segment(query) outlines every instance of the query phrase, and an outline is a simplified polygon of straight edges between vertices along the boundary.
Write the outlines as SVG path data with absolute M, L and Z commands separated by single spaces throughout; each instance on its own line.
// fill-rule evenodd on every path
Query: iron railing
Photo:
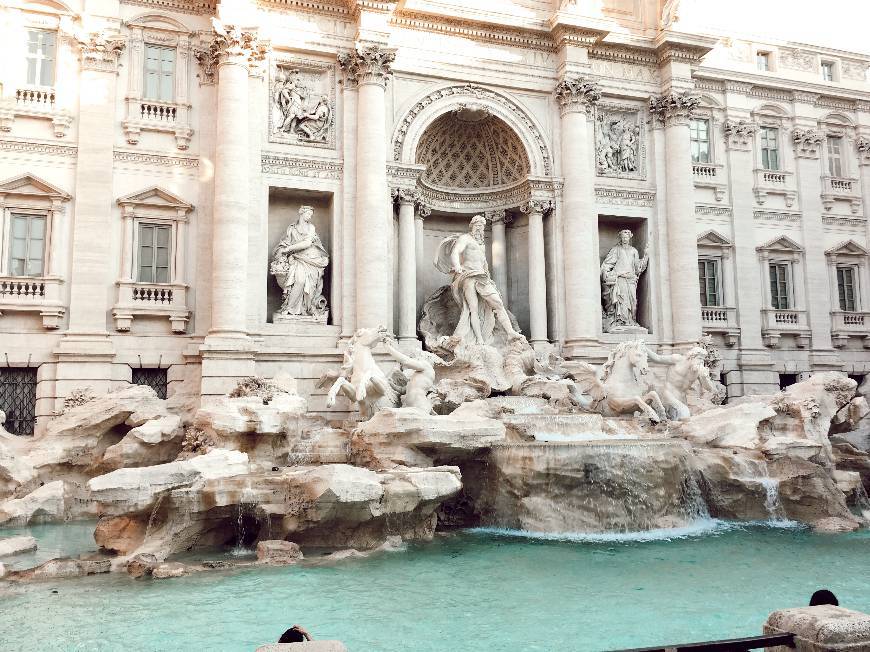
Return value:
M 785 634 L 766 635 L 733 639 L 661 646 L 620 650 L 612 652 L 748 652 L 752 650 L 781 646 L 795 649 L 794 634 L 784 633 Z

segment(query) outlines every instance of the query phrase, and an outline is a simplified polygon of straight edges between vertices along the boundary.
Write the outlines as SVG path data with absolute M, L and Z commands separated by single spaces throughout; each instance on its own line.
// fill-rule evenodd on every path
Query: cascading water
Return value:
M 769 523 L 779 523 L 787 520 L 779 495 L 779 480 L 768 476 L 758 478 L 757 480 L 765 490 L 765 506 L 768 516 Z
M 866 525 L 870 528 L 870 498 L 864 488 L 862 483 L 859 483 L 855 491 L 855 507 L 864 520 Z

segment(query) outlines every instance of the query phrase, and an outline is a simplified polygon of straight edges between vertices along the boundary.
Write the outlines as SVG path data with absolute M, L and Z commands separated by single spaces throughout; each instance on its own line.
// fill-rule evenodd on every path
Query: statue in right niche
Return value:
M 636 248 L 630 244 L 634 234 L 631 230 L 625 229 L 619 232 L 617 244 L 611 248 L 601 265 L 602 294 L 604 307 L 603 326 L 604 331 L 610 333 L 647 333 L 646 329 L 637 323 L 637 290 L 639 277 L 647 269 L 649 258 L 647 251 L 641 259 Z

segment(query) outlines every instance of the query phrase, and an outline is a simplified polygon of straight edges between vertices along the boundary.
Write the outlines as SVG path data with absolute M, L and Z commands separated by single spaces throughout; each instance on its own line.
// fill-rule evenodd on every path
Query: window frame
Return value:
M 710 116 L 702 115 L 704 116 L 693 117 L 690 121 L 689 125 L 690 129 L 690 154 L 692 159 L 692 163 L 704 165 L 708 165 L 713 164 L 713 151 L 711 134 L 713 122 Z M 706 141 L 695 137 L 696 130 L 694 128 L 695 123 L 705 123 L 706 127 Z M 696 160 L 695 143 L 706 143 L 706 160 L 700 160 L 700 148 L 699 146 L 698 157 Z
M 6 263 L 5 268 L 10 276 L 18 278 L 45 278 L 48 263 L 49 225 L 50 216 L 48 211 L 31 210 L 11 208 L 8 214 L 8 244 L 5 248 Z M 30 254 L 30 244 L 32 239 L 30 235 L 31 227 L 35 217 L 42 220 L 41 255 L 40 259 L 41 263 L 39 273 L 26 273 L 31 259 Z M 14 248 L 16 237 L 14 233 L 15 227 L 15 221 L 20 218 L 26 218 L 28 223 L 25 258 L 14 258 Z M 14 260 L 24 260 L 24 271 L 20 274 L 14 273 Z
M 845 155 L 845 139 L 844 135 L 837 133 L 827 133 L 825 136 L 825 154 L 827 171 L 830 177 L 839 178 L 846 178 L 848 173 L 847 168 L 847 158 Z M 834 159 L 831 149 L 833 141 L 838 141 L 838 151 Z M 834 161 L 839 169 L 835 170 Z
M 709 303 L 709 296 L 708 287 L 705 283 L 701 290 L 701 303 L 702 307 L 717 308 L 726 307 L 726 300 L 724 296 L 723 285 L 723 264 L 721 256 L 698 256 L 699 276 L 699 285 L 703 279 L 708 279 L 707 275 L 702 276 L 700 268 L 703 265 L 711 264 L 714 271 L 715 295 L 717 299 L 717 303 Z
M 765 124 L 761 124 L 758 129 L 760 165 L 763 170 L 780 172 L 784 171 L 782 157 L 781 141 L 780 137 L 781 131 L 781 127 Z M 773 142 L 775 147 L 766 147 L 764 143 L 770 141 L 765 135 L 773 131 Z M 770 151 L 775 152 L 776 158 L 776 166 L 771 168 L 770 161 Z M 767 161 L 765 161 L 765 154 L 767 154 Z
M 176 80 L 178 60 L 178 45 L 173 46 L 153 43 L 146 40 L 143 45 L 143 70 L 142 99 L 153 102 L 172 104 L 176 103 Z M 149 59 L 148 55 L 149 49 L 172 53 L 172 67 L 171 72 L 167 75 L 161 69 L 156 71 L 150 71 L 148 67 Z M 150 73 L 157 75 L 157 91 L 156 96 L 149 95 L 148 82 Z M 163 89 L 162 77 L 169 77 L 169 98 L 161 97 Z
M 135 252 L 134 256 L 135 282 L 150 285 L 171 285 L 173 281 L 174 231 L 174 224 L 146 218 L 142 218 L 135 221 L 135 231 L 134 242 Z M 142 241 L 143 227 L 153 229 L 152 243 L 149 247 L 153 250 L 151 264 L 146 268 L 152 271 L 152 280 L 145 280 L 141 278 L 143 269 L 142 254 L 143 245 Z M 162 248 L 156 244 L 156 236 L 158 230 L 167 233 L 167 244 Z M 158 265 L 157 249 L 166 249 L 166 266 Z M 158 280 L 158 272 L 161 268 L 166 270 L 166 281 Z
M 28 25 L 25 28 L 26 39 L 24 80 L 27 87 L 37 89 L 54 89 L 57 79 L 58 53 L 58 34 L 57 29 L 52 29 L 47 26 L 32 26 Z M 33 57 L 29 50 L 31 33 L 39 33 L 49 35 L 52 37 L 53 55 L 51 59 L 52 63 L 50 67 L 51 73 L 51 83 L 47 84 L 41 79 L 43 66 L 40 64 L 48 57 Z M 30 82 L 29 75 L 29 62 L 34 59 L 37 62 L 35 66 L 35 73 L 36 80 Z
M 773 310 L 795 310 L 794 279 L 793 261 L 789 260 L 773 259 L 768 261 L 768 281 L 770 289 L 770 304 L 769 308 Z M 782 268 L 786 271 L 784 277 L 786 306 L 776 305 L 779 293 L 774 293 L 774 279 L 770 276 L 774 268 Z M 777 279 L 777 285 L 781 282 Z
M 822 81 L 829 82 L 834 82 L 838 81 L 837 74 L 837 66 L 835 61 L 822 59 L 820 62 L 820 72 Z M 830 70 L 830 78 L 827 77 L 825 73 L 826 68 Z
M 840 312 L 861 312 L 861 302 L 860 273 L 858 264 L 847 264 L 836 264 L 835 268 L 837 301 L 837 305 Z M 845 292 L 841 290 L 841 280 L 840 273 L 848 271 L 851 276 L 852 307 L 843 304 L 848 301 Z
M 756 69 L 761 72 L 769 72 L 773 71 L 773 56 L 771 51 L 763 50 L 756 50 Z M 764 67 L 762 67 L 762 62 L 764 62 Z

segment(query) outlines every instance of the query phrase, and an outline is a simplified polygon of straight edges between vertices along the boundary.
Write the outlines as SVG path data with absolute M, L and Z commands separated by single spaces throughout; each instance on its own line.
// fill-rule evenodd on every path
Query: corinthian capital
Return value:
M 387 80 L 392 73 L 391 67 L 396 55 L 394 49 L 381 48 L 378 44 L 363 45 L 358 43 L 354 51 L 338 53 L 338 62 L 345 75 L 346 82 L 356 84 L 374 83 L 386 87 Z
M 601 99 L 601 92 L 598 84 L 593 81 L 581 78 L 566 79 L 558 83 L 554 92 L 563 114 L 576 111 L 589 111 L 593 105 Z
M 735 120 L 727 119 L 723 126 L 723 130 L 728 146 L 735 149 L 747 149 L 751 147 L 753 138 L 759 127 L 754 123 L 743 120 Z
M 110 35 L 103 31 L 76 35 L 75 40 L 80 50 L 82 70 L 97 70 L 107 72 L 117 72 L 119 58 L 125 47 L 125 39 L 119 35 Z
M 415 204 L 421 200 L 421 194 L 419 190 L 415 188 L 393 188 L 392 193 L 393 199 L 399 204 Z
M 544 214 L 550 211 L 554 208 L 554 202 L 548 200 L 530 199 L 520 206 L 520 211 L 525 214 L 538 213 Z
M 649 97 L 649 112 L 662 124 L 666 126 L 686 124 L 699 104 L 701 99 L 689 92 L 672 92 L 657 98 Z
M 258 38 L 256 29 L 243 28 L 232 25 L 225 25 L 216 19 L 212 17 L 213 36 L 210 42 L 203 48 L 195 50 L 195 56 L 202 68 L 205 80 L 210 82 L 214 81 L 214 73 L 220 65 L 226 63 L 245 66 L 249 69 L 264 60 L 269 50 L 269 42 Z
M 796 156 L 804 158 L 815 158 L 819 156 L 820 152 L 820 147 L 824 139 L 821 133 L 814 129 L 810 128 L 795 128 L 792 133 L 792 139 L 795 150 Z

